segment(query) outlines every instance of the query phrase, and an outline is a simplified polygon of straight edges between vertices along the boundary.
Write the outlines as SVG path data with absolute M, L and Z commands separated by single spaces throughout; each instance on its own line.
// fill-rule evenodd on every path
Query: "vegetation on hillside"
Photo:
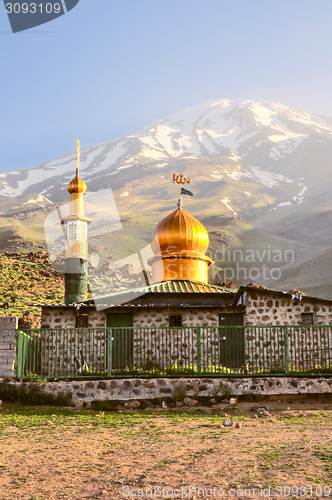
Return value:
M 24 253 L 8 253 L 0 254 L 0 315 L 15 315 L 21 318 L 24 314 L 32 319 L 31 315 L 40 317 L 40 308 L 31 304 L 47 303 L 51 304 L 63 302 L 64 292 L 64 282 L 63 275 L 55 271 L 50 264 L 47 251 Z

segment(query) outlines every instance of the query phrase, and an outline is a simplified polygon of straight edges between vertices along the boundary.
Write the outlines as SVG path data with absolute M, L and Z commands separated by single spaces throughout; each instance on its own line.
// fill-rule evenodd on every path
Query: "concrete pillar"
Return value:
M 18 318 L 13 316 L 7 317 L 2 315 L 0 318 L 0 378 L 9 377 L 14 377 L 15 350 L 16 336 L 16 330 L 18 326 Z

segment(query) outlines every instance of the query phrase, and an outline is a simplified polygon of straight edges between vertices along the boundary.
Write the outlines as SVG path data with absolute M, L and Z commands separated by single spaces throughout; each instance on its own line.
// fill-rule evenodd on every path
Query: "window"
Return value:
M 301 316 L 301 324 L 306 325 L 313 325 L 314 323 L 314 317 L 313 313 L 302 313 Z
M 182 326 L 182 316 L 180 315 L 171 315 L 173 316 L 169 316 L 169 325 L 170 327 L 175 326 Z
M 80 316 L 76 316 L 75 328 L 87 328 L 88 326 L 88 315 L 78 315 Z
M 86 238 L 86 231 L 85 224 L 83 223 L 81 223 L 79 229 L 79 239 L 84 241 Z
M 75 240 L 76 238 L 76 225 L 75 223 L 71 223 L 69 224 L 68 233 L 68 240 Z

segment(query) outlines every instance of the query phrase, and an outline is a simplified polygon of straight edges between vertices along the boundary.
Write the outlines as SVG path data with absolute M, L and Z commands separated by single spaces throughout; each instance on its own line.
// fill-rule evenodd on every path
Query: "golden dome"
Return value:
M 68 188 L 68 192 L 71 194 L 75 193 L 80 194 L 84 194 L 87 188 L 86 189 L 86 184 L 82 181 L 78 175 L 78 168 L 76 171 L 76 175 L 70 182 Z
M 152 234 L 151 243 L 151 247 L 155 254 L 163 253 L 174 254 L 185 254 L 196 255 L 205 254 L 208 248 L 209 242 L 208 234 L 204 226 L 194 217 L 181 208 L 181 202 L 177 204 L 179 208 L 170 214 L 157 224 Z
M 181 198 L 178 203 L 178 209 L 173 212 L 157 224 L 152 234 L 151 241 L 151 246 L 155 256 L 148 260 L 152 268 L 152 282 L 157 282 L 171 280 L 189 280 L 207 283 L 208 277 L 207 268 L 212 262 L 210 258 L 204 254 L 208 250 L 209 240 L 208 233 L 203 225 L 194 217 L 181 208 L 182 204 Z

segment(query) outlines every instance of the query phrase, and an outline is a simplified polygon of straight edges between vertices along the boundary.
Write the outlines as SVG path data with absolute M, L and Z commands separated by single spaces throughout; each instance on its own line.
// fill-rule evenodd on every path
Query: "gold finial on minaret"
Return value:
M 79 139 L 77 139 L 76 144 L 76 174 L 77 176 L 79 172 L 80 160 L 80 146 Z
M 68 191 L 71 195 L 71 214 L 79 214 L 84 215 L 83 202 L 83 195 L 86 191 L 86 187 L 85 182 L 81 180 L 79 176 L 80 156 L 80 144 L 77 138 L 76 157 L 76 174 L 74 178 L 70 182 L 68 187 Z

